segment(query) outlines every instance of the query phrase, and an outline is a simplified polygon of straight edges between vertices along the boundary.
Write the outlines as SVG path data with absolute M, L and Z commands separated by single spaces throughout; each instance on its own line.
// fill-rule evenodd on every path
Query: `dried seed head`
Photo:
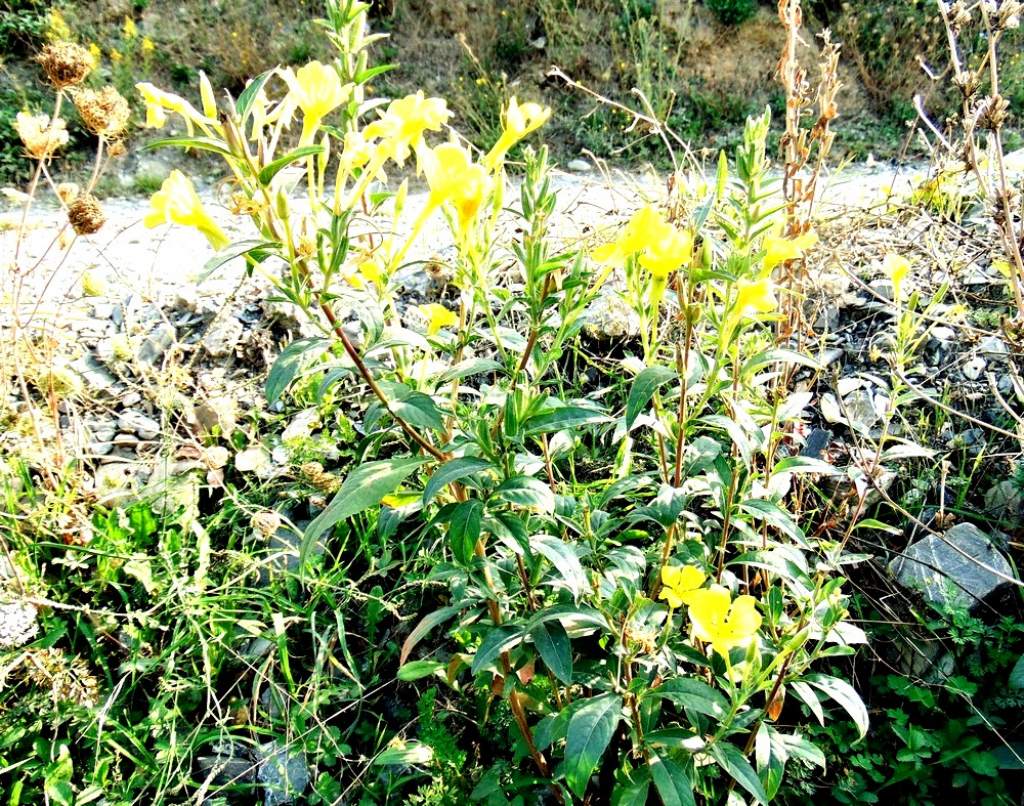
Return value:
M 60 89 L 80 84 L 92 70 L 94 66 L 93 57 L 87 49 L 71 42 L 62 41 L 45 46 L 36 59 L 41 65 L 47 77 L 56 89 Z
M 79 235 L 88 235 L 97 232 L 103 225 L 106 219 L 102 207 L 97 199 L 89 194 L 82 194 L 69 206 L 68 219 L 75 232 Z
M 99 701 L 99 683 L 85 662 L 77 656 L 69 657 L 59 650 L 52 648 L 28 651 L 25 660 L 25 675 L 40 688 L 48 689 L 55 704 L 71 703 L 84 707 L 94 707 Z
M 108 150 L 108 153 L 111 158 L 117 158 L 123 156 L 127 150 L 123 143 L 119 140 L 110 143 Z
M 108 86 L 99 91 L 83 89 L 75 94 L 74 103 L 85 125 L 92 133 L 108 138 L 113 138 L 122 133 L 127 125 L 130 114 L 130 108 L 127 100 L 112 86 Z
M 69 137 L 64 120 L 60 118 L 50 119 L 49 115 L 31 115 L 24 112 L 19 112 L 16 117 L 15 127 L 29 155 L 37 159 L 43 159 L 51 156 L 59 148 L 68 142 Z
M 71 182 L 64 182 L 58 184 L 56 188 L 56 194 L 65 205 L 70 205 L 78 196 L 80 192 L 80 188 L 78 184 Z

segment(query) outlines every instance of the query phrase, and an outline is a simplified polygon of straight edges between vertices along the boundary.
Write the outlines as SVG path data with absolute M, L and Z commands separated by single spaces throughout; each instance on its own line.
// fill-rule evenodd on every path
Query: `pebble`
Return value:
M 174 328 L 167 323 L 161 323 L 154 328 L 141 344 L 136 353 L 136 361 L 141 365 L 152 368 L 156 365 L 171 346 L 175 343 L 176 335 Z
M 569 171 L 580 173 L 587 173 L 593 170 L 592 164 L 587 160 L 581 158 L 577 158 L 568 162 L 567 167 Z
M 978 352 L 989 360 L 1005 361 L 1009 354 L 1009 349 L 1006 343 L 1001 339 L 995 336 L 988 336 L 981 341 L 978 346 Z
M 985 370 L 987 363 L 981 356 L 975 356 L 966 362 L 962 368 L 962 374 L 969 380 L 975 381 L 980 379 Z
M 241 338 L 244 329 L 242 324 L 237 318 L 227 317 L 216 323 L 208 330 L 202 340 L 202 344 L 208 354 L 214 358 L 223 358 L 233 354 L 236 346 Z
M 155 438 L 159 435 L 161 427 L 159 422 L 137 410 L 129 409 L 121 413 L 117 420 L 118 426 L 122 431 L 136 434 L 141 439 L 150 440 Z
M 988 514 L 998 519 L 1014 519 L 1019 517 L 1024 509 L 1024 493 L 1018 483 L 1011 479 L 1006 479 L 999 482 L 989 489 L 985 496 L 985 509 Z

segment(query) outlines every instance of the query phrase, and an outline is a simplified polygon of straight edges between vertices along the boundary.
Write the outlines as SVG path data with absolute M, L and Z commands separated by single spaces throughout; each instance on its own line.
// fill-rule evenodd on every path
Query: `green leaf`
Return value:
M 800 546 L 804 548 L 810 548 L 803 532 L 793 519 L 791 515 L 772 502 L 764 499 L 749 499 L 739 504 L 739 509 L 745 512 L 758 520 L 764 521 L 789 537 Z
M 292 163 L 297 161 L 305 157 L 321 154 L 323 151 L 323 145 L 309 145 L 300 147 L 277 159 L 265 166 L 260 172 L 258 176 L 258 181 L 264 186 L 269 185 L 273 178 L 282 170 Z
M 555 497 L 550 488 L 547 484 L 537 479 L 525 476 L 517 476 L 504 481 L 494 492 L 492 497 L 514 505 L 533 508 L 542 513 L 553 513 L 555 506 Z
M 416 740 L 412 740 L 399 747 L 391 747 L 383 751 L 374 758 L 372 764 L 385 766 L 394 765 L 405 766 L 430 764 L 434 756 L 432 748 Z
M 652 779 L 664 806 L 695 806 L 692 783 L 682 766 L 670 758 L 660 756 L 652 752 L 648 761 Z
M 721 720 L 728 711 L 728 702 L 722 694 L 706 683 L 697 679 L 680 677 L 670 680 L 655 688 L 647 691 L 643 697 L 648 698 L 652 697 L 665 699 L 682 708 L 690 710 Z
M 483 502 L 478 499 L 473 499 L 455 504 L 449 524 L 448 538 L 454 555 L 457 561 L 463 565 L 468 565 L 472 563 L 475 545 L 480 536 L 483 511 Z
M 531 537 L 531 547 L 552 563 L 559 574 L 577 599 L 588 587 L 587 577 L 576 553 L 571 546 L 555 536 L 539 534 Z
M 522 642 L 526 634 L 523 629 L 509 625 L 503 625 L 489 630 L 480 645 L 473 659 L 471 666 L 471 674 L 475 675 L 480 671 L 499 657 L 503 652 L 507 652 L 518 644 Z
M 772 475 L 783 473 L 813 473 L 830 476 L 840 474 L 839 470 L 827 462 L 812 457 L 798 456 L 792 456 L 779 461 L 773 470 Z
M 298 373 L 306 358 L 306 354 L 317 349 L 326 350 L 330 343 L 327 339 L 316 337 L 296 340 L 287 346 L 277 358 L 268 375 L 265 386 L 265 394 L 268 404 L 272 404 L 276 402 Z
M 611 806 L 646 806 L 648 802 L 648 796 L 650 781 L 645 775 L 645 779 L 632 782 L 617 782 L 612 792 L 611 799 Z
M 258 250 L 271 250 L 281 246 L 277 242 L 254 240 L 246 240 L 233 243 L 213 256 L 204 266 L 203 271 L 197 282 L 201 283 L 207 279 L 218 269 L 226 263 L 234 259 Z
M 504 371 L 504 366 L 492 359 L 475 358 L 477 359 L 468 359 L 456 364 L 439 376 L 437 383 L 439 385 L 474 375 L 489 372 Z
M 849 683 L 834 677 L 818 673 L 807 675 L 803 678 L 805 682 L 820 690 L 844 708 L 854 721 L 857 727 L 860 739 L 865 738 L 869 724 L 869 718 L 867 709 L 858 693 Z
M 452 483 L 489 469 L 494 469 L 494 464 L 482 458 L 468 456 L 454 459 L 443 464 L 436 469 L 426 484 L 422 499 L 425 506 L 445 487 Z
M 608 693 L 593 698 L 574 712 L 567 728 L 564 766 L 566 782 L 571 790 L 582 799 L 590 778 L 600 761 L 621 718 L 622 702 L 619 694 Z
M 559 621 L 556 620 L 539 624 L 530 631 L 530 635 L 541 657 L 548 668 L 558 679 L 567 684 L 571 684 L 572 678 L 573 663 L 570 639 L 565 629 Z
M 259 94 L 263 87 L 274 71 L 270 70 L 257 76 L 247 85 L 239 96 L 236 102 L 236 110 L 244 128 L 248 115 Z
M 759 370 L 774 363 L 781 363 L 801 365 L 817 370 L 822 369 L 821 365 L 811 357 L 795 351 L 782 348 L 772 348 L 749 358 L 743 365 L 740 373 L 743 378 Z
M 427 677 L 440 670 L 445 669 L 445 664 L 436 661 L 422 660 L 417 660 L 403 664 L 399 669 L 397 673 L 397 679 L 403 682 L 410 682 Z
M 424 457 L 401 457 L 393 459 L 364 463 L 350 473 L 330 503 L 306 528 L 300 551 L 300 563 L 304 562 L 309 549 L 319 537 L 339 522 L 379 504 L 382 498 L 391 493 L 420 466 L 429 460 Z
M 626 425 L 627 429 L 631 428 L 636 419 L 651 399 L 658 388 L 670 381 L 678 377 L 675 371 L 663 366 L 655 366 L 646 368 L 635 378 L 627 400 L 626 413 Z
M 422 428 L 429 428 L 439 431 L 444 431 L 444 421 L 440 411 L 431 397 L 423 392 L 411 391 L 402 399 L 391 400 L 390 405 L 393 412 L 411 425 Z
M 466 607 L 469 603 L 464 600 L 463 604 L 441 608 L 428 614 L 417 624 L 406 638 L 402 646 L 399 661 L 400 665 L 404 664 L 413 649 L 433 628 L 450 619 Z
M 760 780 L 755 771 L 741 751 L 727 742 L 715 742 L 708 749 L 709 753 L 722 768 L 743 788 L 760 803 L 768 803 L 768 797 Z
M 1018 659 L 1011 672 L 1009 679 L 1009 684 L 1011 688 L 1018 689 L 1024 688 L 1024 653 Z
M 232 153 L 224 142 L 213 138 L 205 137 L 175 137 L 173 138 L 165 138 L 154 141 L 144 146 L 144 150 L 153 150 L 164 147 L 177 147 L 187 149 L 193 149 L 209 151 L 229 157 L 233 157 Z
M 390 63 L 373 66 L 365 69 L 353 76 L 353 83 L 358 84 L 362 84 L 383 73 L 396 68 L 397 64 Z
M 546 411 L 528 418 L 524 424 L 524 434 L 535 436 L 567 429 L 610 422 L 610 418 L 602 412 L 592 409 L 573 406 L 567 406 L 557 409 Z

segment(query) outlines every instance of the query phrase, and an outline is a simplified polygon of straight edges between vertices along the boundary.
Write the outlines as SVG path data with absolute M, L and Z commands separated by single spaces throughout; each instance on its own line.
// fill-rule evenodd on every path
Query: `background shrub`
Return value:
M 757 9 L 757 0 L 706 0 L 706 4 L 721 22 L 728 25 L 738 25 L 753 17 Z

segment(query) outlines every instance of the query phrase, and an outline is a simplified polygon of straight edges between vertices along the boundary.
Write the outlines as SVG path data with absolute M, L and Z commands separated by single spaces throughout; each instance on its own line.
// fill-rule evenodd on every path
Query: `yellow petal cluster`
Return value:
M 910 271 L 911 265 L 910 261 L 904 256 L 891 253 L 885 255 L 883 262 L 883 268 L 892 283 L 893 293 L 893 300 L 898 303 L 902 300 L 903 294 L 903 284 Z
M 51 119 L 48 115 L 33 115 L 23 112 L 19 112 L 16 117 L 15 128 L 27 151 L 33 158 L 40 159 L 50 157 L 59 148 L 68 142 L 69 137 L 64 120 L 60 118 Z
M 164 181 L 160 190 L 151 197 L 151 209 L 144 219 L 145 227 L 152 228 L 165 224 L 174 223 L 184 226 L 194 227 L 204 235 L 215 249 L 221 249 L 229 243 L 229 239 L 205 209 L 190 179 L 178 170 L 173 170 Z
M 435 97 L 427 98 L 422 90 L 414 94 L 392 101 L 381 118 L 367 125 L 364 130 L 364 137 L 370 141 L 379 140 L 378 146 L 388 157 L 402 164 L 412 150 L 420 147 L 425 131 L 440 131 L 451 115 L 444 99 Z
M 186 100 L 175 94 L 166 92 L 147 82 L 141 82 L 134 85 L 146 104 L 146 120 L 144 124 L 146 128 L 161 128 L 167 124 L 167 112 L 181 115 L 185 122 L 189 134 L 193 134 L 195 125 L 206 126 L 214 126 L 218 125 L 216 118 L 204 116 Z
M 343 84 L 336 70 L 331 66 L 314 60 L 293 72 L 288 70 L 281 73 L 289 87 L 289 100 L 303 112 L 303 126 L 300 142 L 301 146 L 312 144 L 323 118 L 347 100 L 351 91 L 351 87 Z
M 664 566 L 661 572 L 662 589 L 658 598 L 666 600 L 671 608 L 678 608 L 685 604 L 689 605 L 706 580 L 706 574 L 695 566 Z
M 756 607 L 756 599 L 748 595 L 742 595 L 733 600 L 729 591 L 721 585 L 714 585 L 709 588 L 693 592 L 690 597 L 688 614 L 694 629 L 694 635 L 701 640 L 710 643 L 714 650 L 726 658 L 731 649 L 749 645 L 761 626 L 762 618 Z
M 653 205 L 646 205 L 636 212 L 623 228 L 616 240 L 599 248 L 592 253 L 592 258 L 599 263 L 616 267 L 622 266 L 631 257 L 639 254 L 639 262 L 657 278 L 665 278 L 673 271 L 689 261 L 692 253 L 693 239 L 689 232 L 678 230 L 664 219 L 661 213 Z
M 793 239 L 783 237 L 780 232 L 776 231 L 766 235 L 762 243 L 762 248 L 765 253 L 763 271 L 768 273 L 778 266 L 801 257 L 819 241 L 815 231 L 809 231 Z
M 459 320 L 458 315 L 438 303 L 417 305 L 417 309 L 427 323 L 427 335 L 435 335 L 443 328 L 455 326 Z
M 754 280 L 742 280 L 737 283 L 737 298 L 734 309 L 734 315 L 738 318 L 755 316 L 759 314 L 768 313 L 777 309 L 778 303 L 775 293 L 775 285 L 770 277 L 765 276 Z
M 467 233 L 484 203 L 491 188 L 491 181 L 486 169 L 482 165 L 474 163 L 468 151 L 459 144 L 449 142 L 422 153 L 422 165 L 430 191 L 428 205 L 434 208 L 448 203 L 454 208 L 458 224 L 458 232 L 463 235 Z
M 528 102 L 520 105 L 515 96 L 511 96 L 505 110 L 503 131 L 498 141 L 483 159 L 483 163 L 490 171 L 497 167 L 514 145 L 544 124 L 551 117 L 551 109 L 532 102 Z

